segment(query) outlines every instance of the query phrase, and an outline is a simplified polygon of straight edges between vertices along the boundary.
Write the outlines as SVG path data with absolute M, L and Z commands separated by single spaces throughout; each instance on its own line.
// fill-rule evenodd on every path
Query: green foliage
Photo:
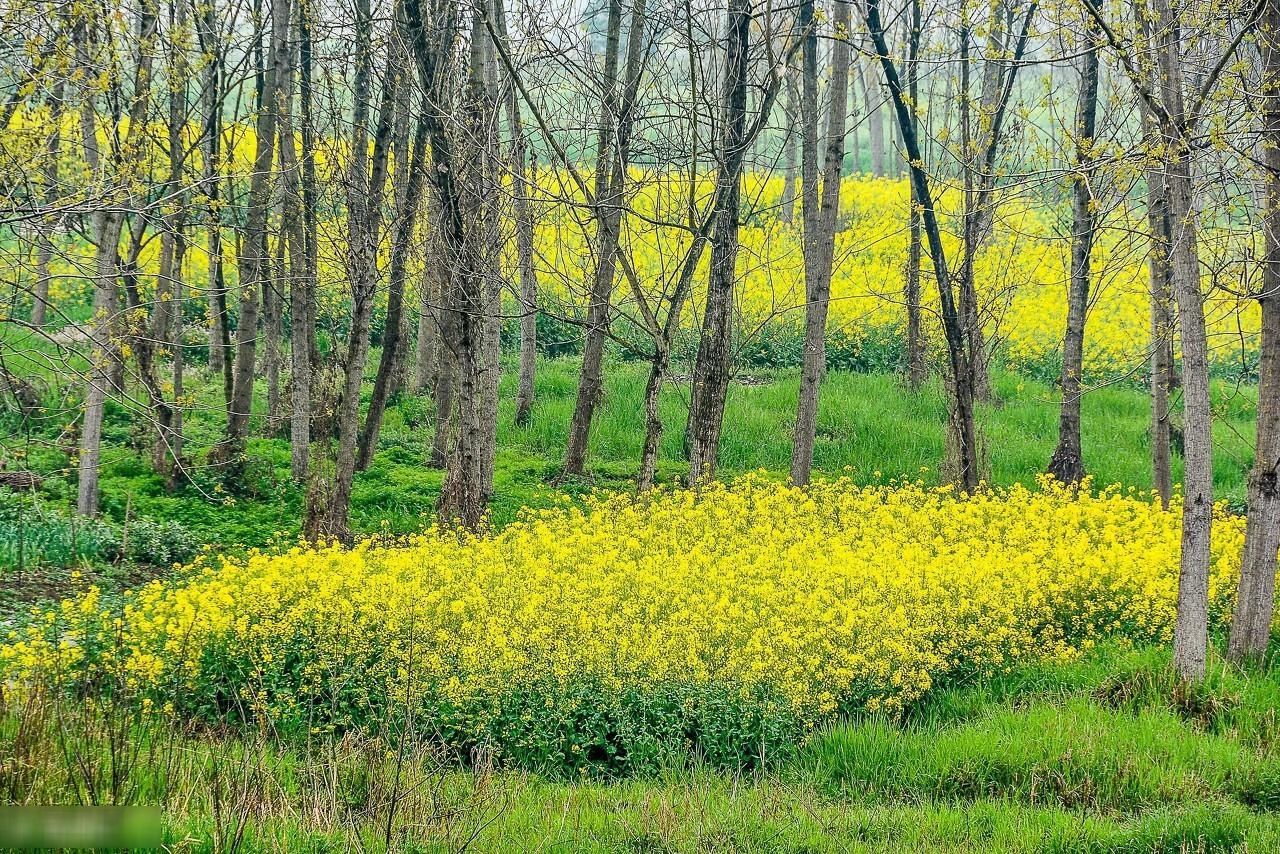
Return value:
M 126 526 L 103 518 L 85 519 L 34 502 L 0 487 L 0 569 L 44 567 L 65 568 L 94 563 L 126 561 L 156 566 L 185 562 L 193 558 L 199 547 L 192 532 L 176 520 L 155 521 L 145 518 L 130 519 Z

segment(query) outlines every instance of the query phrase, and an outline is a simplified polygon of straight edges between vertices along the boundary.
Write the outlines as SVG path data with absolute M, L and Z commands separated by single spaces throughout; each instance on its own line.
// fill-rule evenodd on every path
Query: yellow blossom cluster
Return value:
M 976 256 L 974 277 L 988 335 L 1011 365 L 1057 375 L 1065 326 L 1067 286 L 1070 268 L 1069 212 L 1022 198 L 1001 203 L 992 233 Z M 851 175 L 842 182 L 840 228 L 836 235 L 829 333 L 857 336 L 872 330 L 904 331 L 906 322 L 904 291 L 909 238 L 907 181 Z M 1150 298 L 1143 224 L 1118 212 L 1108 223 L 1093 250 L 1093 282 L 1085 346 L 1086 373 L 1096 376 L 1130 373 L 1143 367 L 1150 347 Z M 801 328 L 806 303 L 798 203 L 792 224 L 779 218 L 784 178 L 751 173 L 744 178 L 744 214 L 740 234 L 738 307 L 744 336 L 772 324 Z M 636 170 L 625 239 L 640 281 L 668 293 L 689 239 L 680 222 L 687 204 L 688 178 Z M 540 280 L 545 291 L 571 304 L 583 303 L 593 256 L 590 224 L 577 210 L 556 206 L 549 200 L 567 191 L 555 173 L 542 173 L 540 183 L 548 199 L 539 223 Z M 1258 346 L 1259 312 L 1256 302 L 1205 280 L 1206 314 L 1214 362 L 1226 366 L 1250 361 Z M 939 201 L 944 246 L 953 273 L 962 249 L 957 234 L 961 194 L 949 190 Z M 925 318 L 933 344 L 941 347 L 941 332 L 936 319 L 937 292 L 926 250 L 921 291 Z M 687 323 L 697 324 L 708 262 L 704 254 Z M 624 315 L 640 316 L 625 280 L 620 285 L 619 301 Z M 711 192 L 710 178 L 693 195 L 704 198 Z
M 0 669 L 12 675 L 49 668 L 65 674 L 92 665 L 182 701 L 207 695 L 224 710 L 237 703 L 263 714 L 317 718 L 300 704 L 343 703 L 385 708 L 430 695 L 437 713 L 484 707 L 490 723 L 462 723 L 476 739 L 496 720 L 513 691 L 589 684 L 607 696 L 641 696 L 674 684 L 694 691 L 714 687 L 740 698 L 768 696 L 788 719 L 805 728 L 840 710 L 901 710 L 940 681 L 960 674 L 997 671 L 1028 660 L 1070 658 L 1106 636 L 1142 642 L 1167 641 L 1172 627 L 1180 542 L 1180 515 L 1131 490 L 1071 491 L 1051 484 L 990 490 L 968 497 L 914 483 L 859 487 L 840 479 L 800 490 L 755 475 L 728 486 L 636 496 L 604 495 L 527 515 L 499 532 L 475 536 L 435 529 L 394 545 L 369 541 L 349 550 L 338 546 L 203 561 L 182 582 L 155 583 L 127 595 L 123 609 L 112 611 L 91 592 L 11 636 L 0 650 Z M 1241 520 L 1221 513 L 1214 531 L 1212 581 L 1215 620 L 1228 609 L 1244 531 Z M 551 715 L 556 690 L 539 700 Z

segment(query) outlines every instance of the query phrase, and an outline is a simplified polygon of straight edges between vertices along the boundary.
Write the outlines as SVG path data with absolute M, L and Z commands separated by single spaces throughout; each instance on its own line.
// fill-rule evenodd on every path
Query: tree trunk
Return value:
M 865 12 L 869 33 L 888 87 L 901 133 L 924 231 L 929 247 L 939 294 L 940 310 L 948 354 L 950 405 L 949 427 L 956 458 L 955 481 L 963 491 L 971 493 L 978 488 L 981 478 L 975 414 L 975 395 L 968 348 L 972 340 L 967 335 L 956 303 L 929 179 L 924 167 L 911 109 L 906 102 L 903 87 L 888 47 L 880 14 L 880 0 L 867 0 Z
M 789 64 L 785 72 L 785 90 L 784 113 L 786 120 L 786 125 L 784 141 L 784 182 L 781 196 L 779 219 L 783 222 L 789 224 L 793 221 L 795 204 L 798 165 L 797 160 L 796 129 L 800 121 L 801 101 L 795 79 L 795 71 Z
M 904 298 L 907 315 L 907 371 L 908 387 L 914 391 L 919 390 L 927 376 L 927 369 L 921 303 L 921 271 L 922 249 L 921 217 L 918 207 L 914 183 L 909 181 L 908 255 L 905 279 Z M 921 0 L 911 0 L 909 17 L 906 22 L 908 30 L 906 68 L 906 83 L 908 96 L 912 104 L 918 104 L 919 52 L 923 23 Z M 910 117 L 915 135 L 919 136 L 919 115 L 913 110 Z
M 474 19 L 466 90 L 456 107 L 446 95 L 449 61 L 457 46 L 456 8 L 431 9 L 432 17 L 424 20 L 421 0 L 405 0 L 404 4 L 412 47 L 424 97 L 424 115 L 430 134 L 438 245 L 444 257 L 457 260 L 444 271 L 447 279 L 442 290 L 443 310 L 440 317 L 442 352 L 454 364 L 447 369 L 457 380 L 456 430 L 446 426 L 454 407 L 438 409 L 438 430 L 451 435 L 444 483 L 437 508 L 442 522 L 476 529 L 484 517 L 484 487 L 494 462 L 484 440 L 480 416 L 483 348 L 480 311 L 484 303 L 489 247 L 479 245 L 486 230 L 475 226 L 485 220 L 482 151 L 457 149 L 445 121 L 452 116 L 458 117 L 462 143 L 489 147 L 493 142 L 486 129 L 491 127 L 495 109 L 484 82 L 484 45 L 480 41 L 481 26 Z M 437 393 L 438 406 L 444 393 Z
M 1096 25 L 1091 18 L 1086 18 L 1083 64 L 1077 100 L 1075 174 L 1071 176 L 1073 193 L 1072 261 L 1068 294 L 1068 310 L 1063 349 L 1062 392 L 1059 426 L 1059 440 L 1047 471 L 1065 485 L 1079 483 L 1085 476 L 1081 436 L 1081 405 L 1084 335 L 1091 281 L 1091 255 L 1096 229 L 1095 201 L 1092 186 L 1095 157 L 1092 150 L 1096 125 L 1099 78 L 1099 55 Z
M 397 215 L 391 252 L 387 310 L 381 355 L 369 406 L 360 438 L 356 467 L 362 472 L 371 464 L 387 403 L 407 345 L 404 333 L 404 298 L 408 258 L 417 223 L 417 214 L 425 183 L 427 131 L 424 122 L 417 122 L 411 149 L 408 130 L 411 90 L 406 84 L 402 89 L 401 113 L 397 121 L 403 124 L 396 132 L 395 149 L 397 184 Z
M 351 295 L 351 320 L 337 420 L 338 438 L 331 490 L 323 513 L 308 512 L 308 518 L 314 520 L 306 534 L 311 538 L 330 538 L 349 542 L 351 535 L 349 524 L 350 501 L 356 467 L 360 425 L 360 392 L 369 350 L 372 315 L 379 277 L 377 258 L 382 222 L 381 211 L 396 123 L 401 60 L 394 50 L 388 53 L 371 153 L 368 128 L 373 73 L 371 47 L 373 22 L 370 0 L 359 0 L 356 9 L 356 66 L 352 96 L 354 102 L 350 159 L 346 175 L 347 231 L 346 271 Z
M 95 249 L 92 347 L 79 451 L 77 513 L 92 517 L 98 510 L 101 442 L 107 395 L 114 369 L 120 361 L 113 340 L 117 332 L 117 278 L 120 272 L 119 241 L 124 219 L 123 206 L 105 201 L 92 216 L 92 232 Z M 97 124 L 92 97 L 85 96 L 81 112 L 81 124 L 85 162 L 94 178 L 109 186 L 132 168 L 144 155 L 144 129 L 148 108 L 157 18 L 152 0 L 140 0 L 138 20 L 137 58 L 125 140 L 111 150 L 109 166 L 100 155 L 97 138 Z M 87 60 L 87 35 L 80 26 L 77 52 Z
M 281 422 L 281 388 L 280 381 L 282 354 L 281 347 L 283 328 L 281 283 L 285 277 L 286 251 L 286 237 L 282 230 L 276 237 L 276 253 L 262 291 L 263 330 L 265 338 L 263 368 L 267 382 L 267 435 L 274 437 L 279 433 Z
M 267 244 L 267 218 L 271 201 L 272 169 L 278 113 L 277 90 L 279 72 L 288 61 L 288 33 L 290 25 L 290 0 L 271 0 L 271 46 L 263 68 L 253 175 L 250 186 L 239 266 L 240 312 L 237 334 L 236 359 L 223 453 L 224 461 L 231 461 L 242 454 L 247 437 L 252 406 L 258 334 L 259 288 L 266 278 L 270 265 Z
M 209 345 L 208 362 L 211 373 L 223 375 L 224 401 L 229 408 L 232 393 L 233 371 L 223 261 L 221 215 L 222 114 L 223 100 L 223 57 L 215 8 L 211 3 L 199 18 L 198 33 L 201 51 L 210 57 L 206 65 L 202 92 L 205 125 L 203 131 L 205 175 L 204 182 L 208 221 L 207 248 L 208 259 Z
M 312 280 L 308 267 L 309 249 L 303 229 L 303 191 L 299 171 L 292 114 L 294 91 L 294 58 L 291 51 L 286 64 L 281 70 L 278 91 L 278 142 L 281 171 L 282 196 L 281 232 L 287 243 L 290 328 L 290 418 L 291 475 L 296 484 L 305 484 L 307 480 L 311 444 L 312 392 L 314 365 L 312 358 L 315 319 Z M 298 4 L 299 31 L 305 28 L 306 4 Z
M 435 394 L 444 361 L 439 344 L 438 304 L 441 298 L 436 266 L 433 262 L 441 256 L 436 237 L 436 230 L 431 209 L 431 200 L 429 192 L 424 200 L 427 206 L 424 227 L 427 233 L 424 240 L 428 262 L 418 284 L 418 296 L 419 300 L 416 342 L 415 370 L 413 384 L 414 392 L 418 394 L 430 393 Z
M 863 90 L 866 102 L 871 172 L 876 177 L 885 177 L 885 140 L 883 116 L 880 96 L 875 73 L 867 75 L 860 62 L 858 71 L 863 80 Z
M 622 17 L 621 0 L 609 0 L 602 89 L 603 93 L 597 137 L 594 216 L 597 224 L 596 264 L 589 296 L 584 347 L 576 402 L 569 429 L 563 475 L 580 477 L 584 472 L 594 411 L 602 392 L 603 380 L 603 356 L 608 330 L 617 260 L 618 242 L 622 211 L 622 182 L 614 183 L 615 173 L 625 182 L 625 154 L 620 144 L 620 128 L 615 125 L 618 115 L 617 73 Z M 628 38 L 628 73 L 630 69 L 630 55 L 639 51 L 638 39 Z M 615 161 L 621 169 L 614 169 Z
M 1260 658 L 1266 653 L 1271 637 L 1278 550 L 1280 546 L 1280 341 L 1280 0 L 1267 0 L 1263 3 L 1259 31 L 1263 76 L 1263 158 L 1265 191 L 1264 224 L 1265 255 L 1262 267 L 1262 288 L 1258 296 L 1262 317 L 1255 455 L 1248 486 L 1248 511 L 1239 585 L 1229 642 L 1229 654 L 1233 659 Z
M 836 0 L 834 22 L 836 35 L 833 44 L 826 147 L 821 189 L 818 185 L 817 150 L 817 34 L 813 26 L 813 6 L 811 0 L 803 0 L 800 9 L 800 27 L 806 31 L 802 60 L 804 93 L 803 174 L 803 198 L 806 311 L 804 351 L 791 464 L 791 480 L 798 485 L 807 485 L 810 479 L 815 446 L 820 386 L 826 370 L 825 332 L 830 300 L 832 270 L 843 163 L 850 51 L 850 9 L 847 0 Z
M 40 330 L 46 324 L 51 279 L 50 266 L 54 250 L 54 237 L 56 232 L 57 216 L 47 215 L 42 218 L 39 230 L 36 265 L 36 277 L 31 318 L 32 326 Z M 61 155 L 61 128 L 64 105 L 65 82 L 58 81 L 49 100 L 51 127 L 47 143 L 46 160 L 43 170 L 45 204 L 51 208 L 56 204 L 59 178 L 59 159 Z
M 525 425 L 529 420 L 534 400 L 537 353 L 537 281 L 533 261 L 534 232 L 531 199 L 536 180 L 531 180 L 527 172 L 531 168 L 517 91 L 515 85 L 508 85 L 506 108 L 508 126 L 511 137 L 510 161 L 513 177 L 512 196 L 515 220 L 515 233 L 520 284 L 520 331 L 518 383 L 514 420 L 517 425 Z M 496 34 L 504 47 L 509 43 L 504 0 L 494 0 L 494 21 Z
M 692 386 L 687 431 L 690 462 L 690 483 L 697 484 L 715 477 L 719 441 L 731 372 L 731 317 L 739 240 L 739 213 L 743 159 L 749 142 L 746 132 L 749 48 L 753 12 L 750 0 L 729 0 L 727 45 L 724 72 L 719 167 L 716 178 L 711 245 L 710 275 Z
M 1184 414 L 1184 496 L 1181 564 L 1174 634 L 1174 666 L 1181 679 L 1198 680 L 1205 675 L 1208 637 L 1208 589 L 1213 501 L 1211 420 L 1207 340 L 1197 247 L 1197 230 L 1192 173 L 1192 154 L 1183 99 L 1182 44 L 1175 13 L 1167 0 L 1153 0 L 1159 42 L 1156 47 L 1164 115 L 1161 119 L 1165 180 L 1172 231 L 1171 269 L 1181 329 Z
M 1173 493 L 1171 431 L 1171 395 L 1175 386 L 1175 368 L 1173 346 L 1175 327 L 1173 308 L 1172 266 L 1170 259 L 1172 231 L 1163 174 L 1159 165 L 1152 165 L 1146 170 L 1147 192 L 1147 216 L 1150 245 L 1147 259 L 1151 310 L 1151 365 L 1149 383 L 1151 402 L 1151 443 L 1153 487 L 1165 510 L 1169 508 Z M 1159 122 L 1144 100 L 1140 98 L 1145 143 L 1150 150 L 1157 150 L 1160 143 Z

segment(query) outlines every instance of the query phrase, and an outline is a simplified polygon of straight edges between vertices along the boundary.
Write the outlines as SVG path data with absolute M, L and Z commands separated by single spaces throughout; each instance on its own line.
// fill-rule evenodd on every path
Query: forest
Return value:
M 1280 630 L 1274 603 L 1280 535 L 1280 0 L 133 0 L 0 0 L 0 849 L 236 851 L 962 852 L 1246 852 L 1280 850 Z

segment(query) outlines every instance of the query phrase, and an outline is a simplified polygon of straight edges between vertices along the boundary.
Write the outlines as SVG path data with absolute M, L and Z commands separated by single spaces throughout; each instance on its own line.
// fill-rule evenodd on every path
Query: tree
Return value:
M 1095 144 L 1100 67 L 1097 23 L 1087 15 L 1082 42 L 1082 65 L 1077 101 L 1075 128 L 1075 169 L 1070 178 L 1072 186 L 1072 238 L 1067 320 L 1063 346 L 1062 395 L 1059 422 L 1059 440 L 1047 471 L 1063 483 L 1074 484 L 1082 480 L 1085 474 L 1081 441 L 1081 411 L 1084 335 L 1091 283 L 1091 254 L 1097 226 L 1096 201 L 1092 184 L 1096 161 Z
M 400 87 L 403 83 L 403 63 L 397 50 L 388 48 L 372 141 L 369 131 L 372 107 L 374 54 L 371 0 L 357 0 L 355 26 L 355 70 L 352 95 L 351 147 L 344 180 L 346 208 L 347 242 L 344 262 L 351 303 L 351 316 L 336 424 L 338 434 L 331 487 L 325 495 L 310 489 L 304 530 L 309 537 L 349 540 L 349 506 L 357 460 L 360 431 L 360 392 L 369 350 L 373 306 L 380 279 L 378 256 L 383 218 L 383 195 L 386 189 Z M 407 123 L 401 123 L 400 131 L 407 134 Z
M 791 463 L 791 480 L 800 486 L 809 483 L 815 447 L 820 385 L 826 371 L 826 330 L 843 168 L 850 53 L 850 7 L 845 0 L 835 1 L 834 33 L 825 157 L 819 189 L 817 114 L 817 33 L 813 18 L 813 0 L 804 0 L 800 6 L 799 25 L 804 35 L 802 52 L 803 118 L 802 151 L 803 170 L 802 185 L 806 303 L 804 352 Z
M 1117 35 L 1094 0 L 1085 0 L 1085 11 L 1093 17 L 1153 118 L 1159 134 L 1164 201 L 1167 205 L 1169 226 L 1169 276 L 1178 310 L 1182 356 L 1184 423 L 1184 459 L 1182 548 L 1174 638 L 1174 668 L 1182 680 L 1198 680 L 1204 676 L 1208 643 L 1208 597 L 1210 546 L 1213 516 L 1212 441 L 1207 334 L 1201 285 L 1194 180 L 1195 128 L 1203 119 L 1215 85 L 1253 23 L 1251 16 L 1219 53 L 1216 61 L 1203 75 L 1197 71 L 1195 95 L 1188 106 L 1184 55 L 1187 48 L 1182 29 L 1190 23 L 1184 10 L 1175 9 L 1169 0 L 1152 0 L 1150 7 L 1137 6 L 1138 31 L 1137 50 L 1131 52 Z
M 259 291 L 269 276 L 268 222 L 274 178 L 273 169 L 278 113 L 277 89 L 279 73 L 288 60 L 288 35 L 290 24 L 290 0 L 271 0 L 270 46 L 261 72 L 253 172 L 246 207 L 238 269 L 240 297 L 239 322 L 236 339 L 236 353 L 225 438 L 218 455 L 223 462 L 232 462 L 242 455 L 248 432 L 252 407 L 258 337 Z
M 625 188 L 630 157 L 631 131 L 637 90 L 642 70 L 646 0 L 633 0 L 622 93 L 617 92 L 617 70 L 622 17 L 620 0 L 610 0 L 602 85 L 602 101 L 597 139 L 594 218 L 597 224 L 596 262 L 587 311 L 586 332 L 577 398 L 568 436 L 564 472 L 568 476 L 579 476 L 584 473 L 591 426 L 603 386 L 603 356 L 610 319 Z
M 1262 163 L 1265 205 L 1262 215 L 1264 249 L 1260 288 L 1256 297 L 1261 308 L 1257 429 L 1254 462 L 1249 476 L 1247 517 L 1239 586 L 1229 640 L 1229 653 L 1233 659 L 1257 658 L 1265 654 L 1270 640 L 1274 611 L 1274 594 L 1278 550 L 1280 546 L 1280 1 L 1264 0 L 1259 18 L 1259 40 L 1262 57 Z
M 751 141 L 746 124 L 750 39 L 753 16 L 751 0 L 729 0 L 719 143 L 712 218 L 710 274 L 693 379 L 686 432 L 690 463 L 691 484 L 714 478 L 725 404 L 731 375 L 731 311 L 736 274 L 739 231 L 740 179 L 745 154 Z
M 965 327 L 971 318 L 962 317 L 956 301 L 954 286 L 947 262 L 930 179 L 925 170 L 916 123 L 912 117 L 915 106 L 907 103 L 904 87 L 889 49 L 880 12 L 880 0 L 868 0 L 865 9 L 866 24 L 894 107 L 896 120 L 902 136 L 915 199 L 928 245 L 939 295 L 940 311 L 948 355 L 948 383 L 950 394 L 949 430 L 956 457 L 956 483 L 966 492 L 974 492 L 980 484 L 980 458 L 975 414 L 976 392 L 972 363 L 975 355 L 971 350 L 974 340 Z
M 474 9 L 464 88 L 455 103 L 450 86 L 452 74 L 449 64 L 458 45 L 458 9 L 448 0 L 435 0 L 428 6 L 420 0 L 405 0 L 407 29 L 423 92 L 424 116 L 431 145 L 434 217 L 441 252 L 457 261 L 446 273 L 441 296 L 441 345 L 451 364 L 441 370 L 457 371 L 456 405 L 437 415 L 453 421 L 438 512 L 443 520 L 474 529 L 483 519 L 486 486 L 493 466 L 492 447 L 485 442 L 481 413 L 483 343 L 482 330 L 486 277 L 491 274 L 485 248 L 479 243 L 484 231 L 484 148 L 494 143 L 490 133 L 495 105 L 484 79 L 484 46 L 479 37 L 486 10 Z
M 77 513 L 86 516 L 94 516 L 98 510 L 100 454 L 107 395 L 113 384 L 112 376 L 119 359 L 118 279 L 121 272 L 119 245 L 128 197 L 111 202 L 106 199 L 92 212 L 92 238 L 95 248 L 92 351 L 79 449 Z M 127 120 L 123 136 L 118 125 L 107 136 L 111 143 L 105 158 L 100 150 L 93 78 L 97 76 L 90 63 L 100 59 L 105 62 L 112 49 L 101 45 L 104 57 L 90 55 L 93 30 L 101 26 L 104 40 L 112 38 L 110 23 L 85 15 L 76 21 L 77 60 L 90 78 L 85 82 L 80 115 L 84 160 L 95 180 L 109 194 L 109 187 L 129 186 L 145 152 L 145 128 L 151 84 L 158 16 L 153 0 L 140 0 L 136 36 L 137 50 Z M 122 100 L 126 97 L 116 88 L 111 97 Z M 118 79 L 109 85 L 119 87 Z

